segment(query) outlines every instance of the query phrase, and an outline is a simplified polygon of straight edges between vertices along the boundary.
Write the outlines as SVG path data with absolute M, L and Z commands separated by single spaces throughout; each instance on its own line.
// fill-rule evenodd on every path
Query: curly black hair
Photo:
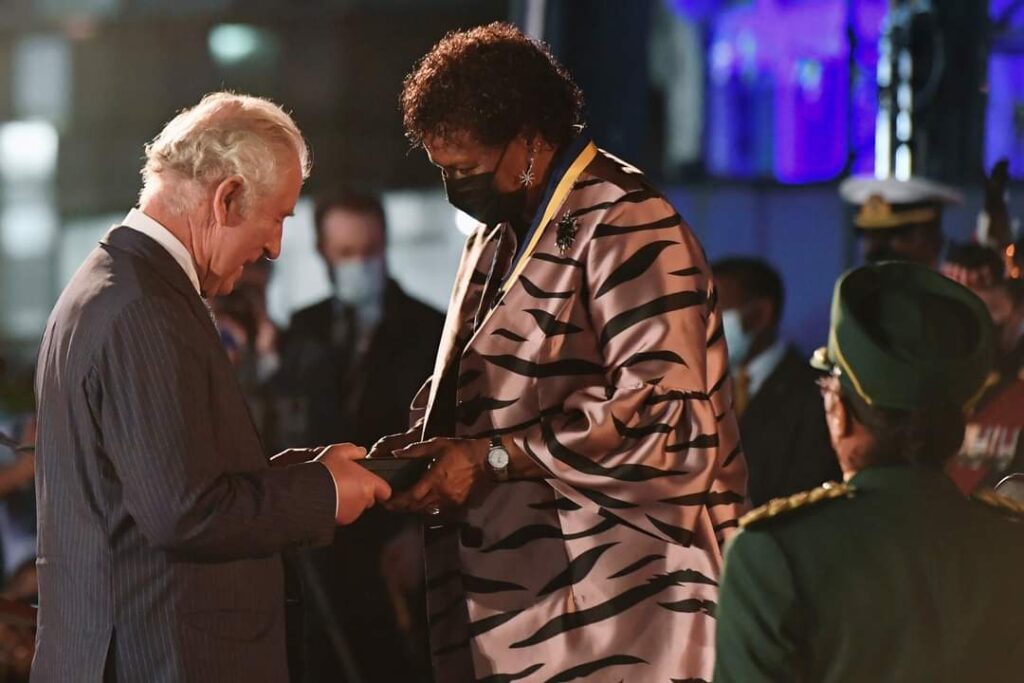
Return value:
M 415 147 L 422 145 L 425 138 L 450 139 L 452 135 L 467 133 L 483 145 L 498 146 L 507 143 L 521 132 L 540 135 L 544 140 L 557 146 L 571 140 L 582 121 L 583 97 L 566 70 L 551 54 L 546 45 L 532 40 L 509 23 L 495 22 L 468 30 L 450 32 L 423 57 L 404 81 L 400 102 L 406 135 Z

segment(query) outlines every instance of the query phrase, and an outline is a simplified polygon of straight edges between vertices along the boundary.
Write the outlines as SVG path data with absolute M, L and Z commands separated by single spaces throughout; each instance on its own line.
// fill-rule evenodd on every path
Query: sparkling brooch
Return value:
M 579 227 L 578 220 L 567 213 L 558 221 L 556 228 L 556 245 L 558 248 L 561 256 L 565 256 L 574 243 Z

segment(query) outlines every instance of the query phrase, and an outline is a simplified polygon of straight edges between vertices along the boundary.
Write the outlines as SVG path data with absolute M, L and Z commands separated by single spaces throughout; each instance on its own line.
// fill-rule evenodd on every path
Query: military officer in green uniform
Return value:
M 765 681 L 863 682 L 1024 681 L 1024 594 L 1020 590 L 1024 561 L 1024 505 L 989 493 L 974 499 L 964 498 L 942 472 L 943 463 L 956 453 L 963 435 L 965 409 L 980 390 L 993 359 L 992 324 L 983 303 L 968 290 L 921 265 L 891 262 L 865 266 L 842 276 L 835 289 L 828 346 L 815 354 L 816 365 L 827 373 L 821 381 L 827 424 L 845 481 L 771 502 L 741 519 L 742 528 L 727 551 L 718 604 L 716 681 L 746 683 Z

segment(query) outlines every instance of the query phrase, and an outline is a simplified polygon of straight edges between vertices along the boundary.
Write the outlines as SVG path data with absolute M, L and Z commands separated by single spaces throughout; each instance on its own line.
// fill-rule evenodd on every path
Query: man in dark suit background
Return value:
M 795 349 L 780 338 L 778 330 L 784 303 L 784 286 L 777 272 L 763 261 L 749 258 L 728 258 L 713 264 L 734 383 L 735 406 L 748 467 L 748 494 L 756 507 L 772 498 L 789 495 L 840 477 L 840 473 L 828 437 L 821 400 L 813 372 Z
M 370 445 L 383 436 L 407 430 L 409 406 L 423 378 L 430 375 L 444 320 L 440 313 L 407 295 L 388 274 L 386 263 L 387 230 L 384 209 L 378 197 L 344 188 L 318 201 L 315 210 L 317 246 L 332 284 L 332 296 L 295 313 L 282 341 L 281 367 L 273 385 L 283 409 L 276 421 L 289 443 L 313 444 L 346 441 Z M 419 539 L 417 522 L 374 510 L 356 526 L 337 529 L 333 545 L 310 553 L 310 558 L 346 640 L 353 651 L 354 663 L 364 681 L 419 681 L 427 667 L 425 653 L 415 650 L 423 638 L 419 577 L 423 562 L 417 560 Z M 342 665 L 327 636 L 322 610 L 306 609 L 305 682 L 343 680 Z M 395 548 L 404 562 L 380 563 L 385 547 Z
M 146 149 L 145 182 L 138 207 L 108 233 L 71 280 L 54 308 L 41 346 L 36 383 L 39 417 L 37 452 L 40 610 L 33 681 L 286 681 L 282 568 L 278 552 L 290 546 L 328 543 L 336 523 L 353 522 L 367 507 L 391 494 L 386 484 L 352 461 L 365 453 L 352 445 L 332 446 L 315 461 L 270 469 L 231 367 L 202 298 L 230 292 L 247 262 L 279 254 L 283 220 L 291 214 L 308 170 L 308 150 L 292 119 L 274 104 L 261 99 L 217 92 L 173 119 Z
M 378 197 L 345 189 L 318 200 L 315 210 L 318 249 L 332 285 L 332 295 L 295 313 L 282 340 L 281 367 L 276 384 L 292 403 L 284 418 L 288 443 L 319 444 L 342 440 L 369 445 L 384 435 L 407 429 L 409 404 L 424 377 L 430 374 L 443 323 L 443 315 L 405 293 L 387 272 L 386 259 L 387 226 L 383 208 Z

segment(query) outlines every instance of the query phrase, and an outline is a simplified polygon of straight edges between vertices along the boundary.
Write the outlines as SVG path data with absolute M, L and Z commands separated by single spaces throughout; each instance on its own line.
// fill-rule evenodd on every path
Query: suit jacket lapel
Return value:
M 100 243 L 114 249 L 131 254 L 147 262 L 158 276 L 188 301 L 190 308 L 203 327 L 220 343 L 220 339 L 210 311 L 194 288 L 188 277 L 170 254 L 153 239 L 138 231 L 126 226 L 115 226 L 101 239 Z
M 788 393 L 791 382 L 790 366 L 792 362 L 792 350 L 788 348 L 782 358 L 764 381 L 756 394 L 751 398 L 747 408 L 741 419 L 742 424 L 755 424 L 765 419 L 763 413 L 777 410 L 779 396 L 783 397 Z
M 442 378 L 465 347 L 460 341 L 459 332 L 465 329 L 467 319 L 470 326 L 466 334 L 472 334 L 472 321 L 476 310 L 466 310 L 472 302 L 478 301 L 478 297 L 470 296 L 470 292 L 481 293 L 483 288 L 482 283 L 474 282 L 474 274 L 480 272 L 486 274 L 489 261 L 497 242 L 498 228 L 488 231 L 482 227 L 467 244 L 456 278 L 448 309 L 432 377 L 425 424 L 429 423 Z

